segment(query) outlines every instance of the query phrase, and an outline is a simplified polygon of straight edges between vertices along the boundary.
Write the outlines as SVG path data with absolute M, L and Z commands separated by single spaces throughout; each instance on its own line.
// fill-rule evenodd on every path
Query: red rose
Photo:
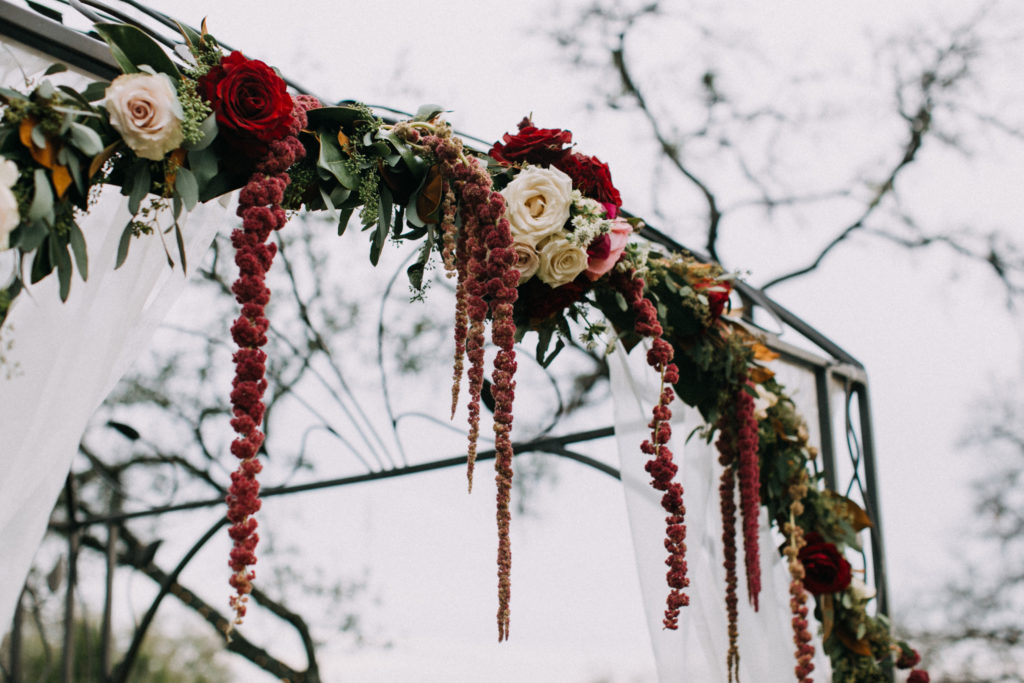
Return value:
M 619 192 L 612 184 L 609 167 L 595 157 L 577 153 L 573 153 L 554 163 L 557 168 L 569 175 L 573 182 L 573 188 L 578 190 L 584 195 L 614 208 L 609 210 L 609 218 L 614 218 L 622 202 Z
M 851 566 L 838 551 L 835 545 L 824 541 L 820 534 L 812 533 L 806 534 L 807 545 L 802 548 L 799 554 L 799 558 L 805 569 L 806 575 L 803 583 L 807 590 L 816 595 L 837 592 L 845 589 L 851 581 Z
M 926 670 L 912 670 L 907 680 L 907 683 L 930 683 L 930 676 Z
M 261 61 L 248 59 L 236 51 L 222 59 L 219 65 L 214 67 L 198 81 L 198 90 L 211 104 L 221 131 L 247 139 L 244 147 L 251 151 L 260 152 L 252 146 L 253 140 L 266 143 L 283 138 L 289 131 L 292 121 L 293 100 L 287 91 L 285 82 L 268 66 Z M 266 145 L 255 145 L 261 149 Z
M 507 133 L 503 136 L 504 144 L 497 141 L 488 154 L 501 164 L 506 166 L 518 161 L 546 166 L 554 164 L 569 154 L 571 150 L 562 146 L 572 144 L 572 132 L 559 129 L 540 129 L 533 126 L 529 118 L 525 118 L 518 124 L 519 132 L 514 136 Z
M 730 297 L 732 284 L 727 281 L 718 281 L 710 279 L 705 279 L 697 282 L 693 285 L 695 289 L 704 293 L 707 298 L 710 311 L 713 319 L 717 319 L 721 316 Z
M 900 669 L 910 669 L 917 665 L 921 660 L 919 653 L 903 643 L 900 643 L 901 648 L 899 657 L 896 663 L 896 667 Z

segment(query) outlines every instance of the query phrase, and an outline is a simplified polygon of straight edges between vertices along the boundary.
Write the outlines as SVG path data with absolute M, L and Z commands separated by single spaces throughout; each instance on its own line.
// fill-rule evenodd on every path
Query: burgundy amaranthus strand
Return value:
M 235 613 L 234 624 L 242 624 L 255 573 L 249 568 L 256 563 L 255 549 L 258 543 L 257 522 L 253 516 L 260 508 L 258 474 L 263 467 L 257 457 L 265 436 L 260 429 L 265 409 L 262 398 L 268 384 L 264 377 L 266 354 L 259 348 L 266 344 L 269 322 L 263 313 L 271 295 L 265 284 L 265 276 L 276 253 L 276 244 L 266 242 L 272 231 L 282 228 L 288 219 L 280 205 L 289 180 L 287 169 L 305 153 L 296 135 L 306 124 L 305 111 L 309 102 L 297 102 L 293 111 L 293 121 L 288 135 L 269 144 L 266 154 L 257 164 L 255 172 L 240 193 L 237 213 L 242 219 L 242 228 L 234 230 L 231 237 L 240 274 L 231 288 L 242 310 L 230 329 L 238 349 L 233 357 L 236 368 L 231 397 L 233 417 L 230 424 L 238 435 L 231 445 L 231 452 L 241 461 L 233 474 L 226 500 L 228 506 L 229 534 L 233 541 L 229 564 L 233 572 L 229 582 L 236 592 L 229 602 Z
M 716 443 L 720 453 L 724 456 L 723 465 L 731 464 L 737 468 L 740 493 L 740 502 L 743 524 L 745 562 L 748 597 L 754 609 L 758 609 L 761 581 L 759 555 L 760 473 L 758 453 L 758 424 L 754 412 L 754 399 L 743 387 L 736 392 L 734 400 L 718 422 L 720 436 Z
M 737 392 L 735 410 L 737 430 L 736 439 L 739 473 L 740 501 L 744 535 L 744 550 L 748 597 L 754 609 L 758 611 L 761 580 L 759 553 L 760 485 L 758 422 L 754 414 L 754 398 L 746 391 L 742 389 Z
M 730 451 L 720 452 L 719 461 L 725 468 L 720 479 L 720 506 L 722 519 L 723 563 L 726 573 L 726 596 L 725 600 L 727 609 L 729 648 L 727 656 L 728 681 L 739 681 L 738 617 L 736 539 L 736 507 L 734 497 L 736 476 L 733 457 Z
M 500 642 L 509 636 L 511 572 L 510 519 L 510 496 L 513 473 L 511 433 L 516 369 L 513 306 L 518 294 L 519 273 L 515 268 L 517 256 L 512 246 L 511 228 L 505 216 L 505 201 L 501 194 L 493 190 L 491 178 L 482 164 L 462 156 L 460 140 L 443 134 L 424 137 L 423 142 L 432 148 L 461 202 L 462 227 L 456 243 L 456 257 L 459 279 L 456 325 L 456 351 L 457 367 L 461 358 L 460 337 L 465 336 L 465 356 L 469 359 L 469 422 L 468 474 L 470 490 L 479 428 L 480 397 L 483 381 L 485 320 L 489 311 L 492 319 L 492 341 L 497 348 L 492 377 L 493 383 L 497 497 L 499 606 L 497 616 Z M 464 306 L 465 318 L 460 316 Z
M 670 422 L 672 415 L 669 405 L 675 397 L 671 385 L 679 381 L 678 367 L 672 362 L 674 352 L 671 344 L 661 338 L 663 332 L 653 303 L 644 296 L 644 279 L 632 276 L 616 284 L 636 316 L 635 333 L 652 339 L 652 345 L 647 355 L 647 363 L 661 375 L 661 388 L 658 404 L 652 409 L 651 438 L 642 442 L 641 451 L 653 457 L 644 466 L 652 478 L 651 484 L 654 489 L 664 492 L 661 503 L 667 514 L 665 547 L 668 552 L 666 564 L 669 568 L 666 577 L 670 592 L 667 597 L 663 623 L 666 629 L 677 629 L 680 608 L 689 605 L 689 597 L 682 591 L 690 584 L 687 576 L 685 511 L 682 485 L 673 481 L 678 468 L 667 445 L 672 435 Z

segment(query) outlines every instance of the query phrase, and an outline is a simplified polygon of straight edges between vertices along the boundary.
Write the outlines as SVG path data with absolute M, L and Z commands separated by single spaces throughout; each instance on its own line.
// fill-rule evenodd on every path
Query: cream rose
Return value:
M 106 105 L 112 126 L 119 132 L 130 149 L 143 159 L 160 160 L 169 152 L 180 146 L 183 140 L 182 126 L 183 111 L 170 78 L 164 74 L 133 73 L 120 75 L 106 88 Z
M 18 181 L 19 173 L 17 165 L 9 160 L 1 160 L 0 165 L 0 250 L 5 250 L 9 248 L 9 235 L 18 225 L 20 221 L 18 202 L 12 191 L 13 186 Z
M 535 247 L 544 239 L 561 230 L 570 217 L 572 181 L 568 175 L 555 168 L 527 167 L 501 192 L 507 203 L 507 215 L 515 241 Z
M 584 248 L 570 243 L 567 239 L 555 237 L 550 239 L 545 242 L 539 252 L 540 262 L 537 276 L 544 282 L 553 288 L 569 283 L 587 268 L 588 256 Z
M 520 276 L 518 284 L 522 284 L 529 280 L 537 273 L 540 263 L 540 258 L 537 252 L 531 245 L 518 242 L 514 242 L 513 246 L 517 256 L 517 262 L 514 267 L 520 272 Z

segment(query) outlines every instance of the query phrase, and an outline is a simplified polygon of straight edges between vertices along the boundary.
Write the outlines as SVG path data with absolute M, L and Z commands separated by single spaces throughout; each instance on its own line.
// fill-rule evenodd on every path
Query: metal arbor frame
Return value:
M 889 613 L 884 549 L 867 376 L 862 364 L 818 331 L 757 289 L 738 281 L 736 288 L 752 325 L 762 315 L 775 320 L 782 330 L 799 336 L 801 346 L 782 340 L 778 334 L 765 333 L 767 344 L 787 362 L 813 374 L 815 381 L 822 475 L 828 487 L 858 501 L 873 521 L 869 543 L 865 545 L 864 565 L 871 570 L 866 579 L 876 587 L 878 612 Z M 163 599 L 176 590 L 178 576 L 201 547 L 227 522 L 224 518 L 216 522 L 181 559 L 174 570 L 160 577 L 160 590 L 137 627 L 131 645 L 116 666 L 111 658 L 112 585 L 123 524 L 130 520 L 222 505 L 223 496 L 123 513 L 114 507 L 102 514 L 80 517 L 76 515 L 74 480 L 70 477 L 65 491 L 66 520 L 53 528 L 67 537 L 68 566 L 64 646 L 62 652 L 62 681 L 74 681 L 72 629 L 77 558 L 85 531 L 102 525 L 108 529 L 105 544 L 97 549 L 107 557 L 107 589 L 103 621 L 103 668 L 109 681 L 125 681 L 140 650 L 141 643 Z M 120 72 L 103 44 L 40 13 L 0 0 L 0 35 L 50 55 L 98 77 L 111 78 Z M 516 454 L 537 453 L 573 460 L 618 479 L 620 472 L 600 460 L 580 452 L 580 445 L 614 435 L 612 426 L 552 436 L 548 435 L 515 444 Z M 421 463 L 384 466 L 362 474 L 262 490 L 264 498 L 381 480 L 462 465 L 464 455 Z M 99 2 L 69 0 L 68 5 L 89 18 L 133 22 L 160 38 L 162 30 L 175 29 L 172 20 L 131 0 L 123 0 L 123 4 L 149 18 L 141 22 L 134 16 Z M 10 647 L 13 654 L 7 678 L 12 683 L 21 682 L 18 659 L 24 614 L 20 608 L 12 625 Z M 643 236 L 674 251 L 688 251 L 666 235 L 648 226 Z M 493 459 L 494 451 L 480 452 L 478 459 Z

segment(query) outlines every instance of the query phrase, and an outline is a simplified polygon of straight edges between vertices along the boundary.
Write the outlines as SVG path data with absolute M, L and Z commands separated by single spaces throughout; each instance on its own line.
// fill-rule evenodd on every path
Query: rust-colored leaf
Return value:
M 442 193 L 443 181 L 439 167 L 435 165 L 429 169 L 426 181 L 417 199 L 417 212 L 422 221 L 433 224 L 439 221 L 437 213 L 442 200 Z
M 769 362 L 779 358 L 779 354 L 773 351 L 765 345 L 763 343 L 755 341 L 752 345 L 752 349 L 754 353 L 754 358 L 759 361 L 764 362 Z
M 835 492 L 828 491 L 827 494 L 834 499 L 844 508 L 851 520 L 854 531 L 860 531 L 866 528 L 873 527 L 873 523 L 865 510 L 852 500 Z
M 846 648 L 860 655 L 868 657 L 873 657 L 869 642 L 865 639 L 857 639 L 850 634 L 842 625 L 838 625 L 835 629 L 835 634 Z
M 343 131 L 339 129 L 337 136 L 338 143 L 343 149 L 347 147 L 350 143 L 350 138 Z
M 56 151 L 51 140 L 47 137 L 47 144 L 45 148 L 37 148 L 30 137 L 33 129 L 38 122 L 34 119 L 30 117 L 25 117 L 21 122 L 19 129 L 19 137 L 21 142 L 30 152 L 34 160 L 42 166 L 48 169 L 53 169 L 55 163 Z
M 823 630 L 823 641 L 827 641 L 834 627 L 834 600 L 832 595 L 826 594 L 821 597 L 822 624 Z
M 167 170 L 165 180 L 167 188 L 173 188 L 176 177 L 176 173 L 178 168 L 183 165 L 186 155 L 184 148 L 177 148 L 168 155 Z
M 91 161 L 88 171 L 88 176 L 90 179 L 98 173 L 108 159 L 115 153 L 122 143 L 118 140 L 108 146 L 95 157 Z
M 761 384 L 772 378 L 775 374 L 774 371 L 764 367 L 755 365 L 748 368 L 748 378 L 753 382 L 757 384 Z
M 58 198 L 63 198 L 68 188 L 72 182 L 72 178 L 66 166 L 57 164 L 52 169 L 52 180 L 57 193 Z

